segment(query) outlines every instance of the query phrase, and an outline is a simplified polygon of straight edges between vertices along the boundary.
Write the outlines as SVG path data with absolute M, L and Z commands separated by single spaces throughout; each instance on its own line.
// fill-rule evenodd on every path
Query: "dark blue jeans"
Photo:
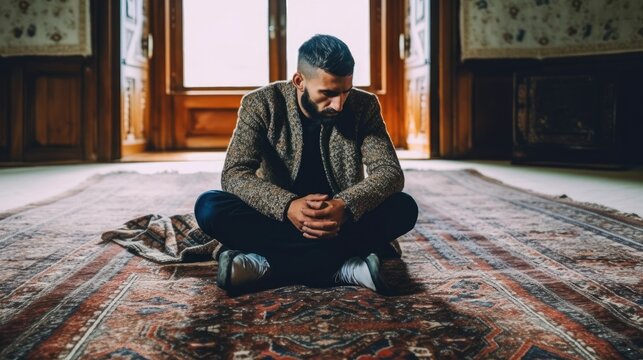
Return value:
M 235 195 L 222 191 L 213 190 L 203 193 L 197 200 L 195 206 L 195 217 L 202 230 L 230 249 L 256 253 L 266 257 L 271 266 L 271 271 L 289 282 L 308 284 L 324 284 L 329 282 L 333 275 L 349 257 L 363 256 L 390 246 L 390 242 L 414 228 L 418 214 L 417 204 L 410 195 L 400 192 L 391 196 L 375 209 L 363 215 L 358 222 L 349 221 L 343 224 L 338 236 L 330 239 L 308 239 L 288 220 L 281 222 L 265 216 L 248 205 Z

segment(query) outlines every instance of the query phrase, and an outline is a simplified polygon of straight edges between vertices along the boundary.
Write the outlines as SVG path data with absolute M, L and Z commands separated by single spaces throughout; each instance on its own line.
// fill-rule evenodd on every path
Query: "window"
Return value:
M 214 90 L 220 92 L 251 89 L 277 80 L 290 79 L 296 70 L 297 51 L 302 42 L 318 33 L 330 34 L 338 37 L 347 43 L 356 61 L 354 85 L 376 91 L 381 90 L 382 49 L 382 0 L 240 0 L 236 1 L 220 0 L 183 0 L 170 2 L 170 46 L 172 50 L 170 60 L 170 90 L 175 93 Z
M 269 80 L 268 23 L 268 3 L 264 0 L 227 1 L 223 0 L 183 0 L 183 82 L 185 87 L 203 87 L 218 86 L 223 87 L 256 86 L 266 84 Z
M 353 76 L 353 85 L 366 87 L 370 86 L 370 25 L 369 0 L 287 0 L 287 12 L 288 16 L 286 36 L 287 42 L 287 74 L 290 76 L 296 72 L 298 49 L 301 44 L 315 34 L 329 34 L 337 37 L 344 41 L 350 48 L 356 63 L 355 72 Z

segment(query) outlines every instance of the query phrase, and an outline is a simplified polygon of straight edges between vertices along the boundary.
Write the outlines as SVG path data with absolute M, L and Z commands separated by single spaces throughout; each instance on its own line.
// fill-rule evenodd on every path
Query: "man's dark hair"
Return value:
M 305 75 L 311 75 L 311 70 L 318 68 L 336 76 L 347 76 L 353 74 L 354 64 L 354 59 L 347 45 L 342 41 L 334 36 L 317 34 L 302 44 L 298 51 L 298 71 L 305 73 Z

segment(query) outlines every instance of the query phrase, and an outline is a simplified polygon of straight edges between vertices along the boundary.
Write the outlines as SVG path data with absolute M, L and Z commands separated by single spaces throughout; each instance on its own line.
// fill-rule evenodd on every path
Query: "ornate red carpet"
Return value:
M 388 276 L 398 289 L 399 295 L 384 297 L 357 287 L 322 289 L 292 286 L 231 298 L 215 286 L 216 262 L 162 266 L 134 255 L 115 243 L 100 241 L 101 234 L 141 215 L 155 213 L 167 215 L 189 213 L 198 193 L 219 186 L 218 175 L 205 173 L 184 175 L 167 173 L 152 175 L 120 173 L 94 177 L 82 187 L 53 200 L 0 215 L 0 358 L 187 358 L 362 358 L 521 358 L 525 359 L 608 358 L 643 359 L 643 221 L 567 201 L 560 201 L 513 189 L 470 172 L 409 172 L 405 190 L 415 197 L 421 209 L 417 227 L 399 240 L 404 253 L 402 261 L 387 261 Z

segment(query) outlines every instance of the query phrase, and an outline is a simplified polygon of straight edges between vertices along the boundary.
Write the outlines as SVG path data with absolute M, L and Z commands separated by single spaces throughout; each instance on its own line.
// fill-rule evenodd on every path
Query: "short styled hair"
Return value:
M 336 76 L 347 76 L 353 74 L 354 66 L 354 59 L 347 45 L 339 39 L 330 35 L 317 34 L 302 44 L 298 51 L 298 71 L 310 76 L 310 71 L 318 68 Z

